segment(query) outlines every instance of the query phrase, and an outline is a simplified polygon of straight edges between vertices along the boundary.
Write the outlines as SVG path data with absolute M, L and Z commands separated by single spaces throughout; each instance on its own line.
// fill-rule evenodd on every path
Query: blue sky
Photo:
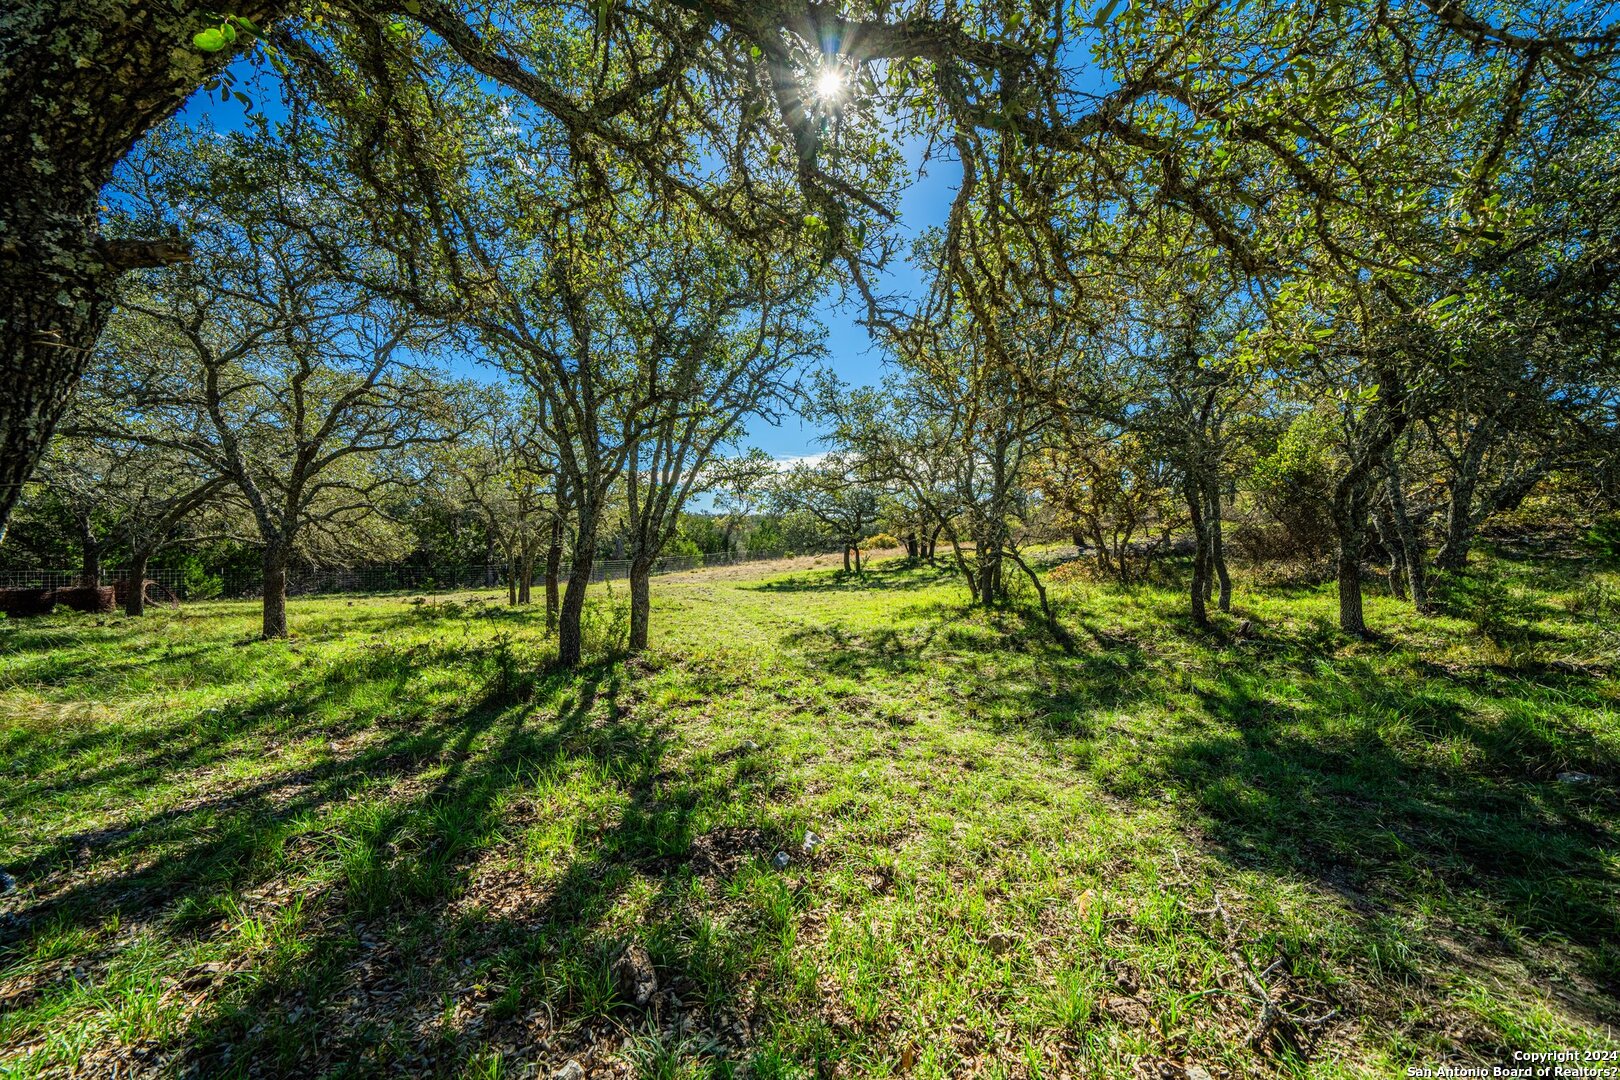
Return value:
M 920 295 L 926 286 L 916 268 L 904 258 L 912 238 L 927 227 L 943 224 L 960 178 L 959 163 L 938 157 L 922 166 L 923 144 L 917 142 L 903 147 L 914 181 L 901 195 L 899 225 L 902 236 L 900 250 L 883 277 L 872 283 L 884 293 Z M 835 293 L 824 297 L 816 310 L 826 328 L 827 362 L 842 380 L 857 385 L 873 384 L 882 377 L 883 359 L 858 321 L 863 311 L 858 297 L 843 298 Z M 817 441 L 822 429 L 792 414 L 776 426 L 757 419 L 741 442 L 741 448 L 757 447 L 780 459 L 819 453 L 826 448 Z M 217 96 L 198 91 L 180 113 L 180 121 L 189 125 L 210 125 L 219 130 L 235 130 L 244 126 L 244 107 L 234 99 L 222 103 Z M 267 110 L 274 109 L 278 93 L 268 81 L 275 77 L 241 60 L 232 67 L 246 93 Z M 467 371 L 475 377 L 481 372 Z
M 866 329 L 856 322 L 865 312 L 857 294 L 844 298 L 835 294 L 823 298 L 817 310 L 827 330 L 828 363 L 843 381 L 856 385 L 870 385 L 882 378 L 882 354 L 872 343 Z M 909 251 L 911 238 L 930 226 L 943 225 L 960 180 L 959 163 L 937 157 L 921 167 L 922 145 L 918 143 L 904 147 L 915 181 L 903 192 L 900 202 L 899 228 L 904 236 L 900 252 Z M 779 459 L 819 452 L 824 448 L 815 441 L 821 430 L 794 415 L 775 428 L 759 421 L 752 425 L 746 445 L 757 446 Z M 921 274 L 903 255 L 894 257 L 884 278 L 871 282 L 879 292 L 919 296 L 928 288 Z

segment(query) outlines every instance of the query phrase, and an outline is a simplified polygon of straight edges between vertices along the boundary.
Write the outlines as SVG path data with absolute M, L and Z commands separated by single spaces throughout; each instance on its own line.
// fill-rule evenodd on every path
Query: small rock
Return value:
M 1189 1063 L 1184 1066 L 1184 1071 L 1186 1080 L 1213 1080 L 1212 1074 L 1207 1069 L 1200 1065 L 1193 1063 Z
M 646 1005 L 657 991 L 656 972 L 648 952 L 640 944 L 631 944 L 626 947 L 616 963 L 614 969 L 621 997 L 639 1007 Z
M 570 1059 L 560 1068 L 553 1073 L 554 1080 L 585 1080 L 586 1072 L 577 1060 Z
M 1559 772 L 1556 777 L 1559 782 L 1573 784 L 1580 784 L 1596 782 L 1597 777 L 1586 773 L 1570 771 L 1572 772 Z
M 1239 621 L 1236 631 L 1237 637 L 1241 639 L 1247 639 L 1251 637 L 1253 633 L 1253 626 L 1252 621 L 1246 618 Z
M 802 852 L 807 856 L 813 853 L 814 850 L 824 842 L 823 838 L 811 831 L 806 830 L 801 846 Z
M 9 893 L 17 887 L 16 880 L 8 873 L 0 871 L 0 895 Z
M 776 870 L 785 870 L 791 861 L 790 856 L 784 851 L 779 851 L 772 857 L 771 864 Z
M 1018 944 L 1018 939 L 1015 935 L 1004 932 L 998 932 L 991 935 L 986 941 L 986 946 L 993 955 L 1002 955 L 1012 950 Z

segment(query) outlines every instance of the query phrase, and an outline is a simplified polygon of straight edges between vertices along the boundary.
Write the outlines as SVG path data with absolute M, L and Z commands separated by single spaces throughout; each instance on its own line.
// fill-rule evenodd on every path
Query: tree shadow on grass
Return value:
M 1570 769 L 1617 775 L 1607 742 L 1547 711 L 1507 696 L 1489 701 L 1446 680 L 1392 678 L 1365 661 L 1344 659 L 1312 678 L 1289 671 L 1284 695 L 1268 671 L 1225 667 L 1195 691 L 1213 725 L 1147 741 L 1149 771 L 1188 791 L 1207 820 L 1210 849 L 1243 867 L 1315 879 L 1369 907 L 1410 917 L 1432 911 L 1512 956 L 1543 941 L 1575 944 L 1584 974 L 1600 989 L 1599 1012 L 1620 1016 L 1620 911 L 1613 902 L 1620 880 L 1612 854 L 1620 844 L 1620 801 L 1608 785 L 1561 782 L 1556 775 Z
M 183 1070 L 280 1076 L 292 1072 L 456 1074 L 477 1059 L 500 1055 L 504 1068 L 535 1060 L 546 1071 L 573 1057 L 588 1067 L 629 1051 L 672 1060 L 740 1058 L 747 1038 L 738 1024 L 749 1010 L 736 994 L 742 976 L 791 918 L 795 906 L 783 880 L 762 865 L 778 837 L 768 829 L 738 829 L 753 839 L 726 879 L 703 880 L 688 861 L 697 828 L 740 802 L 763 802 L 772 791 L 771 773 L 758 753 L 672 764 L 666 734 L 618 707 L 619 677 L 615 672 L 549 723 L 518 720 L 469 768 L 392 812 L 388 825 L 367 838 L 367 873 L 340 883 L 302 944 L 304 960 L 297 968 L 276 968 L 187 1034 L 178 1050 Z M 547 837 L 561 807 L 504 801 L 526 779 L 587 775 L 614 794 L 611 806 L 574 822 L 560 871 L 535 864 L 532 828 Z M 639 1004 L 618 971 L 632 944 L 646 950 L 659 989 Z M 724 899 L 728 891 L 753 889 L 785 901 L 776 918 Z M 400 836 L 415 824 L 413 843 L 400 853 Z
M 36 725 L 14 728 L 5 745 L 14 773 L 0 797 L 0 811 L 14 812 L 43 797 L 65 798 L 118 784 L 159 783 L 178 774 L 206 769 L 245 754 L 244 740 L 256 740 L 272 751 L 289 741 L 319 736 L 341 736 L 378 722 L 375 716 L 333 714 L 332 706 L 361 691 L 399 700 L 412 679 L 430 664 L 452 669 L 480 690 L 474 697 L 508 697 L 525 690 L 513 669 L 520 659 L 497 643 L 475 642 L 456 645 L 418 643 L 401 647 L 378 645 L 330 665 L 291 672 L 287 685 L 271 680 L 259 685 L 243 675 L 249 692 L 237 695 L 228 704 L 164 717 L 166 722 L 134 727 L 122 724 L 84 724 L 68 735 Z M 430 733 L 438 718 L 412 715 L 409 703 L 402 700 L 399 723 L 429 723 Z M 419 729 L 413 733 L 396 733 L 389 743 L 406 743 L 426 733 Z M 116 748 L 115 760 L 99 761 Z M 71 763 L 71 772 L 58 763 Z
M 602 664 L 578 674 L 543 674 L 524 696 L 557 704 L 537 709 L 494 695 L 455 717 L 381 735 L 355 754 L 54 842 L 21 868 L 25 899 L 0 930 L 0 965 L 25 964 L 38 943 L 118 922 L 121 936 L 44 966 L 7 1008 L 45 1010 L 70 984 L 92 995 L 129 950 L 186 951 L 215 942 L 229 953 L 223 968 L 164 973 L 162 1002 L 185 1002 L 180 1019 L 93 1040 L 79 1064 L 94 1071 L 135 1068 L 211 1075 L 456 1075 L 478 1062 L 592 1060 L 631 1051 L 653 1059 L 740 1060 L 753 1036 L 738 986 L 789 928 L 800 905 L 787 881 L 764 861 L 788 838 L 774 808 L 782 791 L 765 753 L 754 749 L 684 760 L 672 756 L 668 733 L 637 714 L 623 667 Z M 657 972 L 658 994 L 639 1005 L 628 1003 L 614 968 L 632 941 L 644 946 Z M 733 851 L 723 870 L 690 862 L 699 828 L 745 820 L 724 830 Z M 76 866 L 67 884 L 41 895 L 34 885 L 66 856 Z M 104 996 L 94 1008 L 119 1012 Z

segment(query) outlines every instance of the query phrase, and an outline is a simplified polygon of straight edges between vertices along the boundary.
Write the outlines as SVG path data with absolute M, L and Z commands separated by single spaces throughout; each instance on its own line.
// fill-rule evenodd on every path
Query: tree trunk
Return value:
M 559 610 L 558 631 L 559 664 L 565 668 L 576 668 L 582 661 L 582 614 L 591 573 L 592 555 L 583 549 L 576 552 Z
M 1184 485 L 1184 497 L 1187 504 L 1195 542 L 1192 580 L 1190 590 L 1190 611 L 1193 622 L 1201 628 L 1209 625 L 1207 610 L 1209 567 L 1209 545 L 1201 498 L 1197 486 L 1189 476 Z
M 1358 535 L 1351 541 L 1341 540 L 1337 558 L 1337 576 L 1340 627 L 1345 633 L 1365 637 L 1368 633 L 1364 618 L 1361 577 L 1360 539 Z
M 1038 575 L 1016 551 L 1009 549 L 1007 554 L 1026 575 L 1036 590 L 1040 606 L 1050 631 L 1065 653 L 1072 655 L 1076 652 L 1075 644 L 1071 635 L 1061 626 L 1050 604 L 1048 594 Z
M 958 572 L 963 575 L 970 593 L 970 605 L 977 605 L 979 601 L 977 580 L 972 568 L 967 563 L 958 538 L 953 528 L 945 532 L 951 546 L 953 559 Z
M 597 541 L 595 509 L 582 505 L 579 509 L 579 523 L 575 533 L 573 558 L 567 583 L 559 610 L 558 631 L 559 664 L 565 668 L 577 668 L 581 662 L 583 654 L 582 627 L 582 616 L 593 567 Z
M 1221 498 L 1217 479 L 1212 479 L 1206 486 L 1209 501 L 1207 526 L 1209 541 L 1209 562 L 1218 583 L 1218 609 L 1228 614 L 1231 610 L 1232 584 L 1224 555 Z
M 143 549 L 136 549 L 132 551 L 129 569 L 128 586 L 125 602 L 125 613 L 130 616 L 143 616 L 145 611 L 145 583 L 151 552 Z
M 937 540 L 943 528 L 943 523 L 936 524 L 928 538 L 926 546 L 926 558 L 928 563 L 932 567 L 937 565 L 936 558 L 936 550 Z
M 525 539 L 519 549 L 517 569 L 517 604 L 524 605 L 532 604 L 532 592 L 533 572 L 535 553 L 530 540 Z
M 1469 485 L 1469 494 L 1461 495 L 1453 491 L 1440 546 L 1436 553 L 1435 564 L 1441 571 L 1456 572 L 1465 568 L 1472 540 L 1473 528 L 1467 503 L 1471 501 L 1473 485 Z
M 1122 561 L 1117 571 L 1102 529 L 1100 518 L 1094 516 L 1089 519 L 1089 525 L 1092 534 L 1091 538 L 1093 551 L 1099 574 L 1103 576 L 1116 578 L 1122 585 L 1128 583 L 1126 571 Z M 1084 551 L 1085 543 L 1076 545 Z
M 1397 599 L 1406 600 L 1408 596 L 1406 581 L 1407 577 L 1407 567 L 1404 547 L 1397 535 L 1392 521 L 1389 516 L 1381 512 L 1375 512 L 1373 516 L 1373 526 L 1380 543 L 1387 553 L 1389 560 L 1388 576 L 1391 595 Z
M 843 550 L 843 554 L 844 572 L 847 573 L 851 572 L 850 546 L 846 544 Z
M 92 520 L 88 514 L 81 514 L 77 521 L 81 544 L 81 571 L 79 581 L 80 586 L 95 588 L 101 586 L 102 570 L 102 542 L 96 537 Z
M 1403 486 L 1391 455 L 1386 476 L 1387 491 L 1390 510 L 1390 523 L 1401 558 L 1402 567 L 1415 609 L 1421 614 L 1431 614 L 1432 607 L 1427 590 L 1424 545 L 1406 507 Z
M 1361 573 L 1361 557 L 1367 517 L 1365 485 L 1354 475 L 1341 481 L 1335 495 L 1332 514 L 1336 539 L 1336 570 L 1339 596 L 1340 626 L 1345 633 L 1365 637 L 1368 633 L 1364 618 Z
M 1444 532 L 1435 560 L 1435 566 L 1454 573 L 1465 567 L 1475 528 L 1474 499 L 1487 450 L 1495 441 L 1497 426 L 1493 420 L 1487 417 L 1480 420 L 1467 437 L 1455 465 L 1451 479 Z
M 9 3 L 0 30 L 0 55 L 5 56 L 0 96 L 0 258 L 5 287 L 0 290 L 0 542 L 23 487 L 43 453 L 100 336 L 117 278 L 128 269 L 169 264 L 185 258 L 185 245 L 174 240 L 102 242 L 95 234 L 101 190 L 119 161 L 149 128 L 171 115 L 206 78 L 227 64 L 241 46 L 208 55 L 192 45 L 193 34 L 219 22 L 206 4 L 150 4 L 124 0 L 79 0 L 73 3 Z M 265 26 L 282 8 L 250 0 L 229 10 Z
M 287 556 L 285 551 L 275 547 L 266 547 L 263 562 L 262 638 L 269 640 L 289 637 L 286 613 L 286 578 Z
M 645 650 L 648 644 L 650 613 L 650 572 L 653 560 L 636 558 L 632 560 L 629 570 L 630 602 L 629 652 L 638 653 Z
M 991 607 L 1003 598 L 1000 576 L 1001 551 L 994 544 L 975 542 L 978 553 L 978 568 L 979 579 L 978 592 L 980 603 L 986 607 Z
M 553 516 L 550 539 L 547 551 L 545 569 L 546 611 L 546 626 L 548 633 L 556 630 L 559 606 L 559 578 L 563 545 L 563 525 L 561 517 Z
M 862 575 L 862 560 L 860 547 L 854 547 L 854 570 L 857 575 Z

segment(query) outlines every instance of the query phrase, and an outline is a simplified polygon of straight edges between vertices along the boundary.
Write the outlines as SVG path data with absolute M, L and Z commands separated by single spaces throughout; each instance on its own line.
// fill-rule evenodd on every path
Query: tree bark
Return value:
M 1383 512 L 1375 512 L 1373 516 L 1373 528 L 1389 558 L 1388 576 L 1391 595 L 1398 599 L 1405 600 L 1409 598 L 1406 582 L 1407 578 L 1407 567 L 1405 549 L 1397 535 L 1391 518 Z
M 575 668 L 581 663 L 583 650 L 582 633 L 582 613 L 590 580 L 593 558 L 594 544 L 583 545 L 576 551 L 559 611 L 558 634 L 559 664 L 565 668 Z
M 1345 633 L 1365 637 L 1368 633 L 1364 618 L 1362 590 L 1361 557 L 1368 515 L 1365 469 L 1341 479 L 1335 494 L 1332 511 L 1336 540 L 1336 572 L 1339 596 L 1340 627 Z
M 597 542 L 597 507 L 582 504 L 579 508 L 578 523 L 574 536 L 573 557 L 567 583 L 559 610 L 558 631 L 559 664 L 566 669 L 578 667 L 583 658 L 582 616 L 592 572 Z
M 1207 609 L 1209 566 L 1209 548 L 1208 537 L 1198 485 L 1189 476 L 1184 483 L 1184 497 L 1187 504 L 1195 542 L 1192 580 L 1190 590 L 1190 613 L 1195 626 L 1204 627 L 1209 625 Z
M 268 640 L 289 637 L 286 613 L 286 580 L 287 556 L 285 551 L 275 546 L 270 546 L 264 552 L 263 563 L 262 637 Z
M 116 165 L 147 130 L 172 114 L 199 85 L 231 59 L 235 48 L 208 55 L 192 45 L 193 34 L 219 22 L 208 4 L 150 4 L 124 0 L 77 0 L 73 3 L 8 3 L 0 34 L 5 73 L 0 83 L 0 265 L 5 285 L 0 291 L 0 543 L 20 494 L 49 442 L 105 324 L 116 279 L 127 270 L 184 260 L 188 249 L 177 240 L 105 241 L 96 235 L 101 191 Z M 251 1 L 230 10 L 263 24 L 282 11 L 281 5 Z
M 629 653 L 643 652 L 648 646 L 650 615 L 650 580 L 651 560 L 633 559 L 629 569 L 630 602 Z
M 560 516 L 553 516 L 545 564 L 546 628 L 548 633 L 556 630 L 559 608 L 559 578 L 563 546 L 563 523 Z
M 529 539 L 525 538 L 519 548 L 517 567 L 517 604 L 524 605 L 532 604 L 532 587 L 535 552 Z
M 1337 557 L 1337 578 L 1340 627 L 1345 633 L 1365 637 L 1368 633 L 1364 618 L 1361 576 L 1360 539 L 1359 535 L 1351 539 L 1341 539 Z
M 93 522 L 89 513 L 79 515 L 77 522 L 81 545 L 81 570 L 79 584 L 85 587 L 99 587 L 101 583 L 103 542 L 96 537 Z
M 1486 453 L 1496 440 L 1497 424 L 1488 417 L 1481 420 L 1469 434 L 1453 469 L 1447 505 L 1447 513 L 1442 541 L 1436 554 L 1435 565 L 1445 571 L 1455 572 L 1465 568 L 1475 522 L 1473 514 L 1474 499 Z
M 1391 525 L 1405 578 L 1405 584 L 1409 586 L 1414 607 L 1421 614 L 1432 613 L 1432 605 L 1428 594 L 1424 547 L 1407 509 L 1401 479 L 1392 454 L 1387 462 L 1386 481 Z
M 1218 597 L 1217 604 L 1220 611 L 1227 613 L 1231 612 L 1232 585 L 1224 554 L 1221 499 L 1218 478 L 1211 478 L 1206 487 L 1209 503 L 1207 525 L 1209 540 L 1209 562 L 1218 583 Z
M 143 616 L 145 611 L 145 583 L 151 552 L 144 549 L 137 549 L 132 552 L 129 570 L 128 587 L 125 602 L 125 613 L 130 616 Z

